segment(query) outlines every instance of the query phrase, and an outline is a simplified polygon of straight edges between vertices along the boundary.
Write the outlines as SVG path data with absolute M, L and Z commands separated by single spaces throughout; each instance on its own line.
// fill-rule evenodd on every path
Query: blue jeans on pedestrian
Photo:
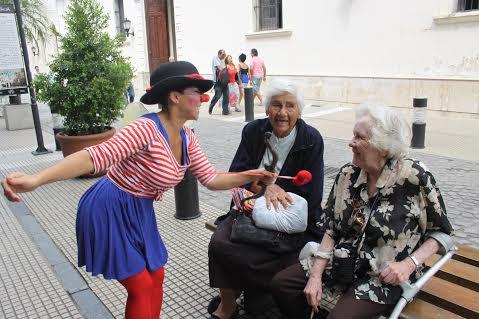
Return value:
M 224 86 L 218 83 L 215 83 L 214 90 L 215 90 L 215 94 L 212 100 L 211 101 L 209 108 L 209 113 L 211 113 L 215 105 L 220 98 L 222 96 L 223 96 L 222 103 L 222 113 L 224 114 L 228 114 L 229 112 L 229 90 L 228 85 Z

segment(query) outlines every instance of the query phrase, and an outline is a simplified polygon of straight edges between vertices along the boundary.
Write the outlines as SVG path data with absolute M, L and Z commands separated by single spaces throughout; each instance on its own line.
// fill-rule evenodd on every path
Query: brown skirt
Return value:
M 276 273 L 290 266 L 298 261 L 299 251 L 291 253 L 280 255 L 272 253 L 262 248 L 251 245 L 231 242 L 230 237 L 233 221 L 231 214 L 222 222 L 212 236 L 209 245 L 208 253 L 209 259 L 209 272 L 210 286 L 217 288 L 230 288 L 240 290 L 244 290 L 253 288 L 265 291 L 270 291 L 271 280 Z

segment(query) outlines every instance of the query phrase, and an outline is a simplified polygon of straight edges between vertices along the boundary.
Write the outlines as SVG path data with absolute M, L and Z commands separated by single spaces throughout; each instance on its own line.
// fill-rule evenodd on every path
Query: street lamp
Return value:
M 34 56 L 35 56 L 39 55 L 39 51 L 36 50 L 38 49 L 34 46 L 32 46 L 31 49 Z
M 125 18 L 123 21 L 123 27 L 125 31 L 127 38 L 130 35 L 134 36 L 134 31 L 130 32 L 131 28 L 131 21 L 129 19 Z

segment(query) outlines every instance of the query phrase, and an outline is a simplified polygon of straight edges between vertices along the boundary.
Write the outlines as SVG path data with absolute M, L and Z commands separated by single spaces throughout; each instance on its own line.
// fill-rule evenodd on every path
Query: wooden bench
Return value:
M 479 249 L 463 245 L 459 249 L 456 253 L 422 288 L 411 303 L 409 303 L 401 313 L 400 318 L 410 319 L 411 318 L 437 319 L 454 318 L 479 318 Z M 435 255 L 426 261 L 426 266 L 431 267 L 441 256 Z
M 415 296 L 413 301 L 407 305 L 401 313 L 400 318 L 407 319 L 419 318 L 430 319 L 479 319 L 479 249 L 470 246 L 462 245 L 452 258 L 424 285 L 419 293 Z M 441 255 L 435 255 L 426 260 L 426 269 L 430 267 L 440 259 Z M 214 224 L 214 220 L 210 220 L 205 223 L 205 227 L 214 232 L 218 226 Z

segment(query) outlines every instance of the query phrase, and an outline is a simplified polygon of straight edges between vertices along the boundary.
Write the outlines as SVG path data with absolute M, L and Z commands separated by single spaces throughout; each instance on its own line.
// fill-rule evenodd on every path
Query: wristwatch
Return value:
M 416 257 L 412 255 L 409 255 L 409 257 L 413 262 L 415 264 L 416 270 L 418 270 L 420 266 L 420 265 Z

